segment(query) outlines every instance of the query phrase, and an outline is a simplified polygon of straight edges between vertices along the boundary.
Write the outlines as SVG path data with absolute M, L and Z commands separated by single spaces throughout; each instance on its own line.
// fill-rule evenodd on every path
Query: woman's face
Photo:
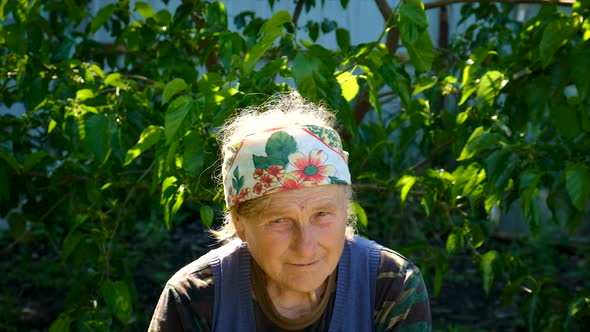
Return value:
M 267 286 L 271 285 L 283 290 L 302 292 L 316 291 L 336 268 L 343 249 L 347 219 L 347 200 L 345 190 L 341 185 L 322 185 L 271 194 L 259 214 L 235 217 L 238 236 L 247 243 L 252 256 L 267 275 Z

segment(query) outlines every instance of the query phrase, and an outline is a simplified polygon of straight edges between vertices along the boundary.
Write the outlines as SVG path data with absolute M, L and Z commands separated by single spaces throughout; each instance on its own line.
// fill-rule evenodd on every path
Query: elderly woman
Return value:
M 278 100 L 262 109 L 244 110 L 220 132 L 223 156 L 222 178 L 228 212 L 223 227 L 214 234 L 226 244 L 210 252 L 178 271 L 167 283 L 151 321 L 150 331 L 427 331 L 431 329 L 429 304 L 426 288 L 417 268 L 403 256 L 374 242 L 354 235 L 350 209 L 352 192 L 351 178 L 347 164 L 348 154 L 342 148 L 339 135 L 332 127 L 333 116 L 321 107 L 304 101 L 297 93 L 278 96 Z

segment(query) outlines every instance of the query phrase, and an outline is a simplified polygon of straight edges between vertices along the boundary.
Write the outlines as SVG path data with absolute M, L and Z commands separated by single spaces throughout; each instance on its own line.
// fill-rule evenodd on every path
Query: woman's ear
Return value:
M 236 235 L 244 242 L 247 242 L 246 239 L 243 224 L 244 221 L 243 218 L 240 218 L 237 213 L 231 212 L 231 214 L 232 222 L 236 231 Z

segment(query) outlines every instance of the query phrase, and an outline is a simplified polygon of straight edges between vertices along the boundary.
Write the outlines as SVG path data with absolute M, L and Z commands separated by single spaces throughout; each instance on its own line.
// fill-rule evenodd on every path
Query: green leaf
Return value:
M 204 205 L 200 207 L 200 216 L 202 223 L 206 226 L 210 228 L 213 222 L 214 216 L 214 209 L 207 205 Z
M 282 35 L 283 31 L 283 25 L 286 23 L 291 22 L 291 17 L 288 11 L 278 11 L 262 26 L 261 31 L 262 38 L 256 43 L 244 57 L 243 67 L 243 77 L 247 77 L 253 70 L 258 61 L 273 44 L 276 39 Z
M 477 91 L 477 97 L 482 100 L 490 106 L 492 106 L 496 97 L 500 94 L 501 89 L 506 85 L 508 81 L 504 78 L 504 74 L 498 71 L 487 71 L 483 76 L 480 81 Z
M 293 62 L 292 71 L 296 86 L 302 95 L 313 100 L 327 99 L 332 97 L 341 95 L 340 85 L 334 76 L 334 70 L 336 65 L 332 58 L 332 53 L 319 45 L 313 45 L 307 53 L 301 52 L 297 54 Z
M 137 143 L 130 149 L 127 152 L 123 166 L 128 165 L 139 156 L 150 148 L 159 141 L 162 136 L 163 132 L 163 128 L 159 126 L 152 125 L 145 128 L 141 134 L 139 139 Z
M 80 101 L 84 101 L 88 99 L 94 98 L 97 95 L 90 89 L 81 89 L 76 92 L 76 99 Z
M 27 221 L 22 213 L 16 212 L 11 212 L 7 217 L 7 221 L 9 226 L 10 234 L 14 239 L 18 240 L 22 237 L 26 230 Z
M 68 315 L 62 313 L 51 325 L 49 328 L 49 332 L 68 332 L 70 331 L 70 327 L 72 320 Z
M 583 211 L 585 210 L 587 200 L 590 194 L 590 172 L 587 166 L 580 163 L 581 164 L 576 164 L 568 168 L 565 173 L 566 189 L 573 204 L 578 210 Z
M 338 25 L 336 21 L 328 19 L 329 18 L 324 18 L 321 24 L 321 31 L 325 34 L 326 34 L 332 31 L 337 28 Z
M 539 45 L 539 52 L 541 61 L 545 67 L 552 62 L 554 54 L 564 45 L 570 41 L 572 37 L 576 34 L 579 24 L 576 24 L 576 18 L 570 18 L 563 17 L 552 21 L 545 27 L 541 41 Z
M 206 12 L 207 24 L 209 26 L 217 26 L 227 30 L 227 14 L 225 6 L 222 1 L 216 1 L 208 4 L 206 8 Z
M 74 230 L 75 231 L 70 231 L 64 240 L 63 244 L 62 245 L 62 250 L 61 259 L 65 261 L 74 251 L 77 247 L 81 240 L 83 240 L 84 236 L 79 232 Z
M 425 12 L 423 3 L 418 0 L 409 0 L 402 2 L 399 11 L 399 26 L 402 43 L 407 47 L 413 44 L 418 40 L 420 35 L 425 31 L 428 26 L 428 18 Z
M 368 225 L 368 220 L 366 212 L 360 204 L 356 202 L 351 202 L 351 206 L 354 212 L 357 217 L 357 220 L 362 226 L 367 227 Z
M 178 180 L 175 176 L 170 176 L 165 179 L 162 184 L 162 189 L 160 201 L 164 208 L 164 217 L 165 223 L 168 229 L 170 229 L 174 220 L 174 217 L 184 202 L 188 192 L 183 185 L 177 185 Z
M 419 72 L 425 72 L 431 69 L 435 56 L 433 44 L 430 36 L 427 30 L 424 30 L 418 37 L 416 41 L 410 45 L 406 46 L 411 61 L 415 68 Z
M 196 118 L 194 100 L 191 96 L 184 95 L 177 98 L 171 103 L 169 105 L 165 117 L 165 130 L 166 142 L 169 144 L 185 134 L 185 133 L 193 124 Z
M 43 151 L 36 151 L 27 156 L 23 165 L 24 168 L 23 168 L 25 172 L 28 171 L 32 170 L 38 163 L 46 157 L 49 156 L 47 152 Z
M 51 119 L 48 125 L 47 133 L 49 134 L 54 130 L 57 125 L 57 122 L 55 120 Z
M 111 86 L 116 87 L 123 89 L 127 89 L 127 86 L 123 79 L 122 75 L 119 73 L 111 73 L 105 78 L 104 83 Z
M 176 184 L 177 180 L 177 178 L 173 176 L 169 176 L 162 182 L 161 191 L 161 196 L 160 203 L 163 204 L 175 193 L 178 187 Z
M 477 225 L 473 225 L 470 229 L 471 236 L 470 241 L 473 248 L 478 248 L 482 246 L 484 242 L 485 238 L 485 235 L 481 228 Z
M 405 203 L 407 195 L 412 187 L 416 182 L 416 177 L 411 175 L 405 175 L 400 178 L 396 184 L 396 188 L 401 188 L 400 191 L 400 198 L 402 206 Z
M 454 231 L 448 235 L 447 240 L 445 246 L 445 248 L 449 254 L 453 254 L 457 253 L 461 246 L 460 243 L 461 242 L 459 236 L 460 238 L 461 234 L 457 232 Z
M 432 216 L 433 209 L 437 201 L 437 192 L 433 190 L 425 193 L 421 200 L 421 205 L 423 206 L 425 214 L 428 216 Z
M 336 35 L 337 43 L 341 50 L 346 50 L 350 49 L 351 44 L 350 39 L 350 33 L 348 30 L 341 28 L 337 28 L 336 31 Z
M 110 17 L 111 18 L 116 8 L 115 4 L 111 3 L 101 8 L 97 13 L 91 22 L 90 27 L 90 32 L 93 34 L 97 32 L 107 21 Z
M 131 316 L 133 308 L 131 292 L 126 282 L 122 281 L 114 281 L 106 280 L 101 289 L 102 295 L 107 305 L 112 313 L 123 325 L 127 325 Z
M 340 85 L 342 92 L 343 97 L 349 102 L 355 98 L 359 91 L 359 85 L 357 81 L 357 76 L 349 72 L 344 72 L 337 76 L 337 80 Z
M 551 122 L 552 126 L 556 127 L 559 132 L 563 136 L 568 139 L 572 139 L 576 137 L 581 133 L 582 129 L 580 126 L 581 122 L 579 118 L 578 111 L 575 107 L 572 107 L 566 103 L 558 102 L 557 101 L 552 104 L 550 108 Z
M 306 28 L 308 32 L 308 34 L 311 40 L 315 42 L 317 39 L 319 35 L 319 24 L 318 22 L 308 21 L 307 25 L 306 23 Z
M 135 5 L 135 11 L 139 12 L 146 19 L 154 16 L 156 14 L 155 13 L 152 7 L 148 4 L 144 2 L 138 1 Z
M 183 169 L 192 177 L 197 177 L 200 173 L 204 165 L 205 156 L 204 143 L 200 132 L 196 130 L 191 132 L 184 137 L 183 165 Z
M 482 272 L 483 282 L 483 287 L 486 293 L 490 294 L 489 293 L 494 283 L 496 276 L 495 270 L 496 270 L 494 266 L 498 263 L 495 261 L 499 258 L 498 251 L 492 250 L 487 252 L 481 257 L 480 268 Z
M 113 121 L 102 113 L 97 113 L 89 117 L 85 122 L 86 136 L 86 141 L 94 155 L 96 161 L 103 163 L 108 159 L 112 151 L 111 139 L 112 137 L 114 125 Z
M 438 76 L 429 76 L 427 77 L 419 77 L 417 81 L 412 94 L 415 95 L 419 94 L 419 93 L 432 87 L 436 84 L 438 80 Z
M 435 268 L 434 285 L 434 292 L 435 296 L 438 296 L 442 287 L 445 270 L 441 268 L 437 265 Z
M 410 83 L 411 79 L 397 59 L 391 57 L 387 57 L 382 60 L 383 64 L 379 69 L 385 82 L 394 92 L 398 94 L 405 109 L 409 109 L 411 102 L 411 85 Z
M 498 137 L 495 134 L 489 133 L 489 130 L 485 130 L 481 125 L 480 127 L 476 128 L 469 138 L 462 150 L 460 155 L 457 161 L 466 160 L 472 158 L 476 154 L 490 147 L 495 144 L 499 141 Z
M 176 78 L 169 82 L 165 87 L 162 94 L 162 103 L 164 104 L 168 103 L 173 96 L 182 91 L 187 91 L 188 86 L 184 80 L 180 78 Z

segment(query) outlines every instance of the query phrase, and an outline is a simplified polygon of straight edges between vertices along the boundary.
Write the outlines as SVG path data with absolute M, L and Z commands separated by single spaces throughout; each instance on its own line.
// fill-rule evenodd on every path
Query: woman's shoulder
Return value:
M 195 290 L 198 289 L 205 289 L 213 287 L 214 283 L 212 270 L 209 262 L 204 255 L 183 267 L 174 274 L 167 282 L 167 287 L 171 287 L 178 291 L 182 290 L 191 289 Z
M 388 276 L 398 276 L 415 273 L 419 273 L 419 268 L 408 259 L 399 253 L 391 249 L 386 247 L 382 247 L 381 250 L 380 256 L 379 273 L 385 272 L 394 273 Z
M 430 331 L 430 312 L 427 288 L 417 266 L 405 257 L 395 251 L 388 248 L 381 248 L 381 258 L 377 276 L 376 286 L 375 319 L 377 331 L 405 330 L 405 327 L 412 331 Z

